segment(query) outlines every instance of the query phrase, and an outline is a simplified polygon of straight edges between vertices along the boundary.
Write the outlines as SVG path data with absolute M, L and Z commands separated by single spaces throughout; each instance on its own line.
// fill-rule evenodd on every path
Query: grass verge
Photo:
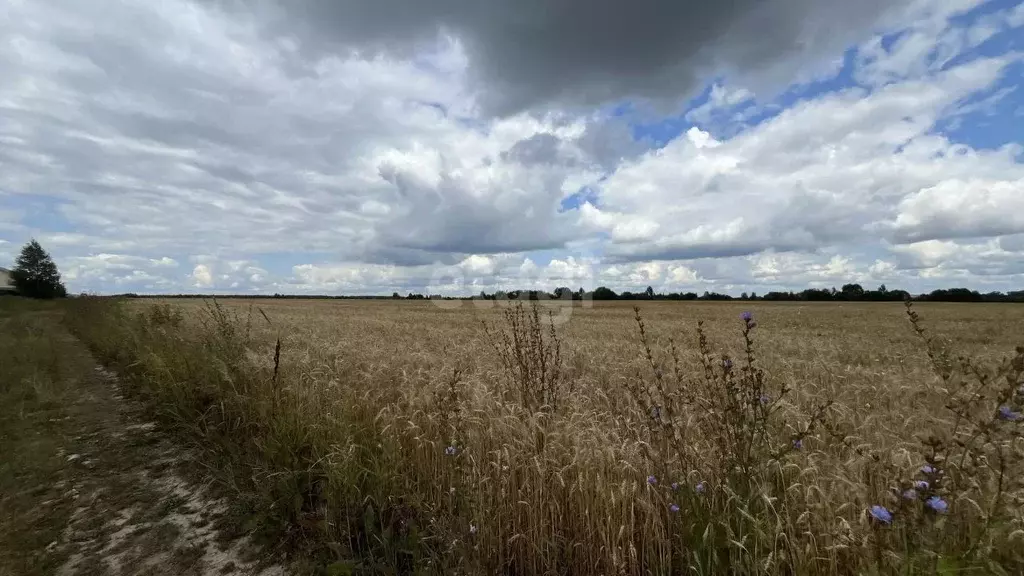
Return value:
M 66 446 L 66 439 L 75 435 L 69 414 L 68 398 L 77 376 L 91 369 L 91 362 L 68 347 L 68 340 L 60 338 L 60 311 L 52 304 L 43 304 L 12 297 L 0 298 L 0 456 L 0 574 L 23 575 L 52 574 L 65 559 L 61 555 L 47 553 L 47 547 L 59 539 L 74 510 L 73 501 L 66 496 L 69 464 L 61 452 Z
M 284 574 L 264 551 L 250 545 L 237 524 L 240 517 L 235 508 L 202 488 L 203 468 L 196 468 L 190 457 L 152 422 L 140 419 L 140 407 L 122 397 L 118 380 L 98 366 L 85 346 L 68 332 L 62 321 L 65 304 L 8 298 L 0 300 L 0 575 L 130 576 L 157 573 L 203 576 L 218 574 Z

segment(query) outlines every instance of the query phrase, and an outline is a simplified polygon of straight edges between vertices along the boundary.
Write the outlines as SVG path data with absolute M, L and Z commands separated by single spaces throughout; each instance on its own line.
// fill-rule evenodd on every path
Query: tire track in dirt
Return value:
M 226 575 L 281 576 L 288 574 L 283 561 L 240 534 L 239 516 L 231 513 L 230 503 L 201 482 L 200 463 L 155 424 L 144 419 L 141 405 L 121 395 L 117 377 L 99 366 L 82 343 L 68 333 L 55 312 L 16 311 L 15 317 L 4 317 L 5 327 L 15 318 L 25 334 L 31 334 L 34 341 L 5 340 L 6 350 L 31 351 L 34 365 L 21 372 L 33 377 L 16 377 L 6 384 L 6 398 L 27 398 L 6 417 L 21 428 L 8 428 L 5 447 L 18 457 L 7 463 L 8 485 L 17 491 L 0 496 L 0 511 L 15 514 L 8 522 L 0 522 L 0 546 L 15 546 L 9 550 L 0 550 L 0 576 L 28 571 L 49 574 L 57 564 L 56 574 L 63 576 L 125 576 L 162 574 L 192 576 Z M 47 545 L 38 539 L 37 534 L 60 534 Z M 39 381 L 40 370 L 52 373 L 56 377 Z M 50 453 L 38 453 L 39 446 Z
M 117 377 L 97 365 L 75 411 L 83 416 L 82 434 L 75 438 L 76 453 L 63 455 L 77 470 L 61 488 L 75 503 L 75 509 L 61 539 L 49 547 L 66 555 L 67 560 L 57 573 L 62 576 L 167 574 L 203 576 L 230 574 L 261 576 L 285 576 L 283 565 L 271 562 L 246 539 L 223 538 L 217 524 L 228 513 L 228 502 L 188 480 L 185 472 L 191 468 L 191 456 L 160 433 L 155 423 L 139 420 L 140 408 L 119 394 Z

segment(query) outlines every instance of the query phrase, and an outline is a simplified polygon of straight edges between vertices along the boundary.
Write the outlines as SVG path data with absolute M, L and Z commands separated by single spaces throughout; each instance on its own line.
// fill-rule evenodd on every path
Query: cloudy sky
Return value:
M 9 266 L 22 244 L 34 236 L 52 253 L 72 292 L 385 293 L 415 291 L 472 293 L 504 287 L 607 286 L 620 290 L 755 292 L 856 282 L 920 291 L 952 286 L 1000 290 L 1024 288 L 1024 6 L 1019 0 L 738 0 L 730 2 L 671 0 L 0 0 L 0 265 Z

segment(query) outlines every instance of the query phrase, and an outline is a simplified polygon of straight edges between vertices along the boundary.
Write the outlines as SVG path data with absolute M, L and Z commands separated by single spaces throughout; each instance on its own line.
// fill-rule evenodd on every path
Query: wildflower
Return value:
M 948 503 L 939 497 L 937 496 L 931 496 L 925 503 L 929 508 L 938 513 L 946 513 L 948 509 Z
M 653 406 L 651 409 L 651 416 L 652 418 L 657 420 L 661 418 L 661 410 L 659 406 Z
M 731 369 L 733 365 L 733 363 L 731 359 L 726 359 L 723 361 L 723 365 L 726 370 Z
M 753 315 L 752 313 L 748 311 L 744 311 L 741 315 L 741 317 L 745 322 L 749 322 L 753 319 Z
M 706 488 L 706 484 L 703 480 L 695 486 L 695 490 L 698 494 L 702 494 L 705 492 Z
M 917 492 L 913 489 L 909 489 L 903 492 L 903 498 L 907 500 L 915 500 L 918 496 Z
M 760 396 L 759 400 L 762 405 L 766 405 L 770 403 L 772 401 L 771 400 L 770 396 L 764 394 Z
M 914 482 L 915 489 L 916 488 L 922 490 L 927 490 L 930 486 L 928 482 L 924 480 L 919 480 Z
M 674 482 L 671 484 L 671 488 L 673 491 L 677 491 L 678 490 L 680 485 L 679 484 L 678 482 Z
M 453 445 L 449 446 L 445 449 L 445 454 L 449 456 L 455 456 L 457 452 L 457 448 Z
M 803 445 L 802 439 L 797 438 L 799 439 L 794 439 L 792 443 L 794 448 L 794 449 L 798 450 L 802 449 Z
M 1003 420 L 1010 421 L 1016 421 L 1021 420 L 1024 416 L 1019 412 L 1014 411 L 1008 406 L 1004 405 L 999 408 L 999 418 Z
M 670 504 L 669 509 L 671 512 L 675 513 L 679 512 L 680 508 L 678 505 L 673 503 L 674 504 Z
M 926 464 L 920 468 L 921 473 L 928 475 L 933 474 L 937 471 L 930 465 Z
M 873 505 L 869 511 L 872 517 L 884 524 L 891 524 L 892 520 L 892 514 L 885 507 L 878 505 Z
M 478 530 L 477 526 L 473 524 L 470 524 L 469 529 L 469 533 L 472 534 L 476 534 Z
M 449 492 L 450 494 L 454 495 L 456 491 L 456 488 L 453 486 L 451 486 Z
M 657 482 L 657 478 L 653 475 L 649 475 L 646 480 L 648 484 L 654 486 Z

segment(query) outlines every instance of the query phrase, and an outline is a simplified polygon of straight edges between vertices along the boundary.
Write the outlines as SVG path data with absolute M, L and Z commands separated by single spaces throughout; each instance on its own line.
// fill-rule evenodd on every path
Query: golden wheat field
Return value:
M 562 574 L 823 574 L 948 573 L 969 569 L 1014 575 L 1024 568 L 1024 429 L 1019 418 L 1024 396 L 1024 307 L 1011 304 L 915 304 L 921 338 L 901 303 L 597 302 L 574 308 L 537 309 L 485 302 L 268 300 L 178 300 L 83 304 L 69 319 L 77 333 L 188 438 L 207 449 L 232 487 L 334 569 L 363 573 Z

